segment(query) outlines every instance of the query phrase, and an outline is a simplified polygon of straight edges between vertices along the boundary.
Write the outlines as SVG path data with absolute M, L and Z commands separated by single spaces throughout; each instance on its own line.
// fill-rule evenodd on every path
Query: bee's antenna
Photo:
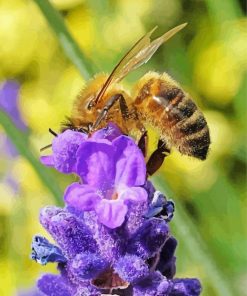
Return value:
M 50 144 L 46 146 L 41 148 L 40 151 L 41 152 L 53 146 L 51 145 L 53 144 Z
M 48 144 L 50 145 L 45 146 L 40 149 L 40 153 L 41 152 L 53 146 L 51 145 L 53 144 Z M 58 134 L 50 128 L 49 127 L 49 132 L 56 137 L 58 136 Z
M 49 132 L 56 137 L 59 135 L 55 132 L 50 128 L 49 127 Z

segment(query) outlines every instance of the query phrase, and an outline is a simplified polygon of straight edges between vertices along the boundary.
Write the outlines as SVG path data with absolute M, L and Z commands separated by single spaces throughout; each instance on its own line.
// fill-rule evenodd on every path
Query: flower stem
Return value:
M 52 175 L 50 174 L 49 169 L 47 169 L 38 161 L 36 156 L 32 153 L 29 143 L 27 134 L 21 132 L 15 125 L 6 113 L 0 110 L 0 123 L 3 127 L 7 135 L 15 146 L 21 155 L 28 160 L 45 186 L 49 189 L 53 196 L 57 204 L 60 205 L 62 201 L 63 194 Z
M 38 6 L 42 12 L 48 23 L 55 33 L 66 55 L 71 61 L 78 69 L 85 80 L 88 80 L 93 73 L 93 70 L 91 64 L 82 52 L 72 36 L 69 32 L 65 24 L 61 15 L 52 5 L 48 0 L 33 0 Z

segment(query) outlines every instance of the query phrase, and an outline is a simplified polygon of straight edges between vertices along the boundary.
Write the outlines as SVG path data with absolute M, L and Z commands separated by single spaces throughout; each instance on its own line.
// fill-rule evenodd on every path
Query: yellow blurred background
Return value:
M 183 22 L 188 22 L 188 26 L 181 32 L 162 47 L 147 64 L 129 76 L 123 83 L 130 88 L 136 80 L 149 70 L 162 72 L 166 71 L 188 91 L 204 112 L 210 128 L 212 142 L 208 159 L 202 162 L 181 155 L 175 151 L 167 158 L 160 174 L 173 190 L 174 194 L 171 198 L 182 203 L 207 246 L 206 253 L 210 254 L 219 270 L 240 295 L 247 295 L 247 253 L 246 224 L 247 220 L 246 177 L 246 116 L 247 20 L 244 14 L 246 1 L 229 0 L 225 1 L 217 0 L 143 0 L 53 0 L 52 2 L 62 15 L 71 33 L 95 69 L 101 72 L 109 72 L 120 58 L 132 44 L 153 27 L 158 24 L 157 35 Z M 57 39 L 35 3 L 30 0 L 1 0 L 0 5 L 0 81 L 15 80 L 20 84 L 18 109 L 27 127 L 23 132 L 28 137 L 30 145 L 26 147 L 38 160 L 40 148 L 51 142 L 52 137 L 48 132 L 48 127 L 58 132 L 65 115 L 69 116 L 72 103 L 75 97 L 86 81 L 67 58 L 59 44 Z M 0 193 L 0 295 L 15 295 L 35 285 L 35 281 L 40 274 L 51 270 L 55 272 L 55 266 L 50 265 L 42 267 L 29 259 L 32 236 L 37 233 L 45 234 L 38 221 L 39 210 L 42 206 L 55 203 L 52 194 L 43 183 L 28 160 L 19 154 L 9 152 L 8 140 L 4 129 L 0 127 L 0 174 L 1 178 Z M 177 254 L 177 276 L 192 276 L 202 279 L 204 290 L 202 295 L 211 296 L 217 295 L 202 264 L 188 256 L 184 241 L 180 239 Z M 70 181 L 72 177 L 60 175 L 54 171 L 52 174 L 62 191 Z

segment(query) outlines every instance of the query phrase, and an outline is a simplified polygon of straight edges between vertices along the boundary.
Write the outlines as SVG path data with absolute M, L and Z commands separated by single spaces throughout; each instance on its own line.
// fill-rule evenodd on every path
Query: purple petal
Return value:
M 52 155 L 47 155 L 49 156 L 41 156 L 40 158 L 40 162 L 44 165 L 49 167 L 53 167 L 54 166 L 54 162 L 53 157 Z
M 132 203 L 128 205 L 128 212 L 126 216 L 126 222 L 125 227 L 129 234 L 132 236 L 142 224 L 144 221 L 143 213 L 146 212 L 147 206 L 148 206 L 146 201 L 142 203 Z
M 155 191 L 154 194 L 154 196 L 148 210 L 144 215 L 147 218 L 155 217 L 164 219 L 166 222 L 170 222 L 173 216 L 175 210 L 175 206 L 174 202 L 170 200 L 168 201 L 164 195 L 160 192 L 159 191 Z
M 146 167 L 145 160 L 141 151 L 136 145 L 134 141 L 129 137 L 125 136 L 121 136 L 117 138 L 112 142 L 116 149 L 116 173 L 115 184 L 122 184 L 130 186 L 139 186 L 144 184 L 146 179 Z
M 160 250 L 160 249 L 167 239 L 168 238 L 169 230 L 168 226 L 164 220 L 160 219 L 153 218 L 148 220 L 144 222 L 140 228 L 133 235 L 128 247 L 128 252 L 139 256 L 144 259 L 147 259 L 156 255 Z
M 69 269 L 73 275 L 82 279 L 92 279 L 96 277 L 102 272 L 109 266 L 109 263 L 104 259 L 95 254 L 91 253 L 80 253 L 82 254 L 77 254 L 70 264 Z
M 100 203 L 97 204 L 95 210 L 98 216 L 99 221 L 106 226 L 112 229 L 113 229 L 122 225 L 125 219 L 125 216 L 128 210 L 128 208 L 124 203 L 123 201 L 118 199 L 116 200 L 112 200 L 102 199 Z
M 114 269 L 122 279 L 130 283 L 133 283 L 149 275 L 149 270 L 147 265 L 142 259 L 137 256 L 133 255 L 127 255 L 122 257 L 118 260 L 114 266 Z
M 106 127 L 96 131 L 97 132 L 94 132 L 91 138 L 91 139 L 95 140 L 102 139 L 106 139 L 110 141 L 112 141 L 119 136 L 123 134 L 122 133 L 118 126 L 113 123 L 110 122 Z
M 125 227 L 120 227 L 113 229 L 111 229 L 106 226 L 98 221 L 98 216 L 93 210 L 88 212 L 84 212 L 84 220 L 87 225 L 90 229 L 94 235 L 94 238 L 97 242 L 100 254 L 110 262 L 114 261 L 121 256 L 126 253 L 126 238 L 128 237 L 128 233 L 126 232 Z
M 82 285 L 78 287 L 77 288 L 75 295 L 80 296 L 102 296 L 102 294 L 99 290 L 92 286 L 93 285 L 88 284 L 87 286 L 82 286 Z
M 172 288 L 169 294 L 169 296 L 196 296 L 200 295 L 202 289 L 201 286 L 200 282 L 196 279 L 176 279 L 171 281 L 172 283 Z
M 168 291 L 170 286 L 169 281 L 168 281 L 158 272 L 153 272 L 147 277 L 140 281 L 135 285 L 134 286 L 134 291 L 133 295 L 138 296 L 148 295 L 149 296 L 166 296 L 170 295 Z
M 145 189 L 141 187 L 133 187 L 121 186 L 117 188 L 118 196 L 119 199 L 125 201 L 130 201 L 136 203 L 142 203 L 146 201 L 147 199 L 147 193 Z
M 60 276 L 50 274 L 46 274 L 40 279 L 38 281 L 37 285 L 41 292 L 48 296 L 70 296 L 74 295 L 72 292 L 72 287 L 70 287 L 64 279 Z
M 153 198 L 154 193 L 156 190 L 151 181 L 147 180 L 144 186 L 143 186 L 148 193 L 148 201 L 151 202 Z
M 113 159 L 114 149 L 109 141 L 105 140 L 101 140 L 96 142 L 90 141 L 83 143 L 80 147 L 77 152 L 77 164 L 76 171 L 79 176 L 83 179 L 83 182 L 103 192 L 113 186 L 113 182 L 115 175 L 115 165 Z
M 52 236 L 63 251 L 66 257 L 73 257 L 79 253 L 88 251 L 93 253 L 97 251 L 97 246 L 95 241 L 91 232 L 85 224 L 80 220 L 72 214 L 63 209 L 58 208 L 53 206 L 47 206 L 41 210 L 40 217 L 40 221 L 43 226 Z
M 75 172 L 76 157 L 76 153 L 80 145 L 86 140 L 87 136 L 83 133 L 78 132 L 70 130 L 66 130 L 66 131 L 60 134 L 56 137 L 54 139 L 52 145 L 54 164 L 55 168 L 59 171 L 66 174 L 70 173 Z
M 89 211 L 94 210 L 95 205 L 101 200 L 100 196 L 96 193 L 96 190 L 88 185 L 81 184 L 77 183 L 74 183 L 67 187 L 67 188 L 64 195 L 64 199 L 67 205 L 71 206 L 79 210 L 84 211 Z
M 156 268 L 158 270 L 167 278 L 169 278 L 169 279 L 174 277 L 176 271 L 176 267 L 175 262 L 176 262 L 176 258 L 174 255 L 177 244 L 177 242 L 175 238 L 174 237 L 170 237 L 165 243 L 161 250 L 160 255 L 159 261 Z
M 67 259 L 63 256 L 62 251 L 56 246 L 50 243 L 49 242 L 46 238 L 37 235 L 33 238 L 32 245 L 32 251 L 31 258 L 42 265 L 46 265 L 49 262 L 51 262 L 66 263 Z

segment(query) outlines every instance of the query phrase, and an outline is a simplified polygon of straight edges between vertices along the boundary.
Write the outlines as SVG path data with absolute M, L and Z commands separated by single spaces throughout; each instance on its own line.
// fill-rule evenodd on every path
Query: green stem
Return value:
M 66 55 L 71 61 L 78 69 L 85 80 L 89 79 L 93 73 L 93 69 L 92 69 L 90 61 L 86 58 L 73 38 L 69 32 L 65 24 L 61 15 L 52 5 L 48 0 L 33 0 L 38 6 L 42 12 L 48 23 L 55 33 Z
M 232 287 L 230 286 L 229 282 L 218 268 L 213 259 L 205 243 L 200 234 L 196 228 L 192 220 L 180 202 L 176 200 L 176 205 L 175 214 L 174 218 L 172 222 L 174 227 L 174 229 L 180 239 L 181 239 L 192 259 L 193 258 L 204 268 L 205 272 L 218 296 L 236 296 L 238 292 L 234 292 Z M 153 183 L 154 183 L 156 188 L 162 192 L 166 192 L 168 196 L 174 196 L 174 194 L 161 177 L 157 176 L 152 178 Z
M 7 135 L 15 146 L 20 154 L 29 161 L 38 176 L 43 183 L 50 191 L 53 195 L 57 204 L 62 204 L 62 198 L 63 194 L 60 189 L 54 177 L 50 173 L 49 169 L 47 169 L 38 161 L 38 157 L 33 154 L 30 148 L 28 137 L 25 133 L 20 132 L 20 131 L 15 125 L 9 117 L 4 112 L 0 110 L 0 123 L 3 127 Z

